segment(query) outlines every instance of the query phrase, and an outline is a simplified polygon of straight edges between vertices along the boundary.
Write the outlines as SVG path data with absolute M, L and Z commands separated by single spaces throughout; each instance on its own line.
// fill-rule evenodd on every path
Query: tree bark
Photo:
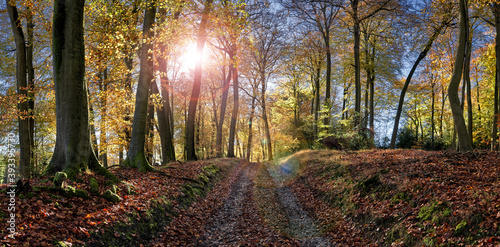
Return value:
M 158 120 L 159 134 L 161 142 L 162 154 L 162 163 L 166 164 L 171 161 L 175 161 L 175 152 L 172 131 L 173 122 L 170 118 L 171 107 L 170 104 L 170 83 L 167 74 L 167 66 L 166 49 L 168 45 L 167 43 L 162 43 L 160 55 L 157 57 L 160 75 L 161 97 L 162 107 L 158 108 L 156 113 Z M 167 22 L 167 8 L 162 7 L 159 11 L 162 18 L 162 22 Z M 158 94 L 159 92 L 158 87 L 155 82 L 152 89 L 152 94 Z M 181 11 L 181 5 L 174 15 L 174 21 L 177 21 Z M 174 35 L 175 31 L 171 34 Z
M 17 92 L 19 101 L 18 106 L 18 122 L 19 134 L 20 156 L 19 162 L 20 164 L 20 175 L 26 179 L 30 179 L 30 172 L 32 152 L 31 141 L 29 114 L 28 96 L 27 67 L 27 51 L 24 34 L 16 6 L 10 5 L 10 1 L 6 0 L 7 11 L 9 15 L 16 48 L 16 70 Z
M 468 122 L 467 126 L 468 130 L 469 138 L 471 142 L 471 145 L 473 145 L 473 118 L 472 95 L 471 88 L 470 71 L 470 67 L 472 43 L 472 32 L 471 34 L 470 29 L 469 25 L 467 25 L 468 33 L 469 34 L 467 39 L 466 50 L 466 55 L 464 63 L 463 78 L 467 92 L 466 96 L 467 98 L 467 112 Z M 465 99 L 462 100 L 465 102 Z
M 100 109 L 101 113 L 100 128 L 100 138 L 99 159 L 101 163 L 104 167 L 108 167 L 107 156 L 107 129 L 106 125 L 107 119 L 107 68 L 104 68 L 100 76 L 99 81 L 99 87 L 101 99 L 100 100 Z
M 53 64 L 56 104 L 57 131 L 55 149 L 48 169 L 49 173 L 64 171 L 71 178 L 81 171 L 89 167 L 94 169 L 100 167 L 96 156 L 91 147 L 89 123 L 89 113 L 87 89 L 87 85 L 84 79 L 85 73 L 84 32 L 83 26 L 84 6 L 84 0 L 55 0 L 54 5 L 52 35 Z
M 318 62 L 316 70 L 316 76 L 314 81 L 315 91 L 315 100 L 314 119 L 314 127 L 313 125 L 314 140 L 318 140 L 318 125 L 320 106 L 320 80 L 321 66 L 321 62 Z
M 189 103 L 187 123 L 186 130 L 186 160 L 197 160 L 195 149 L 195 126 L 196 110 L 201 88 L 202 68 L 202 61 L 201 59 L 196 62 L 194 73 L 194 79 L 192 92 Z M 212 5 L 212 0 L 206 0 L 205 6 L 200 24 L 198 31 L 197 38 L 197 51 L 200 55 L 203 54 L 203 51 L 207 37 L 206 30 L 208 22 L 208 15 L 211 11 Z
M 30 149 L 30 172 L 34 172 L 33 168 L 36 161 L 35 156 L 34 147 L 35 149 L 35 77 L 33 55 L 34 57 L 34 35 L 33 31 L 34 29 L 33 14 L 30 7 L 28 5 L 27 10 L 27 37 L 26 58 L 26 62 L 28 78 L 27 96 L 28 112 L 28 129 L 30 144 L 29 143 Z
M 460 11 L 459 36 L 454 67 L 448 90 L 449 103 L 452 111 L 455 129 L 458 136 L 458 151 L 467 151 L 472 150 L 471 140 L 470 140 L 465 123 L 458 93 L 459 86 L 463 70 L 465 55 L 466 43 L 468 39 L 468 9 L 467 0 L 459 0 Z
M 359 0 L 351 0 L 352 17 L 353 21 L 354 43 L 353 47 L 354 51 L 354 57 L 355 79 L 355 109 L 354 124 L 357 128 L 360 123 L 361 105 L 361 86 L 360 73 L 361 69 L 360 62 L 360 22 L 358 14 L 358 8 Z
M 494 101 L 494 111 L 492 129 L 491 150 L 495 152 L 498 148 L 498 140 L 497 136 L 498 130 L 498 124 L 499 104 L 500 82 L 500 3 L 493 3 L 492 6 L 495 19 L 496 37 L 495 35 L 496 66 L 495 78 Z
M 143 38 L 146 42 L 142 44 L 140 58 L 140 69 L 139 80 L 137 88 L 136 97 L 135 109 L 132 127 L 130 146 L 128 153 L 128 156 L 124 163 L 128 166 L 133 167 L 137 167 L 142 173 L 153 169 L 151 165 L 148 162 L 145 155 L 145 144 L 147 123 L 149 90 L 150 85 L 154 78 L 153 71 L 153 59 L 149 51 L 153 49 L 152 39 L 154 36 L 154 28 L 156 8 L 154 5 L 154 1 L 149 1 L 145 13 L 143 28 Z
M 266 87 L 265 76 L 263 72 L 261 72 L 261 82 L 262 86 L 261 93 L 261 98 L 262 118 L 264 123 L 264 127 L 266 138 L 268 153 L 267 157 L 269 161 L 273 161 L 273 151 L 270 133 L 270 131 L 267 114 L 266 105 Z
M 257 94 L 255 89 L 254 87 L 252 99 L 251 108 L 248 124 L 248 137 L 247 144 L 246 157 L 249 162 L 251 159 L 251 153 L 253 134 L 252 127 L 256 104 L 256 100 Z
M 233 97 L 234 101 L 233 106 L 231 119 L 230 128 L 229 140 L 228 147 L 228 157 L 235 157 L 234 150 L 234 146 L 236 130 L 236 124 L 238 116 L 239 100 L 239 94 L 238 75 L 238 71 L 236 65 L 236 61 L 233 60 Z
M 148 102 L 148 113 L 146 121 L 146 132 L 145 136 L 146 140 L 145 145 L 145 152 L 146 158 L 151 165 L 153 164 L 154 146 L 154 136 L 155 116 L 154 118 L 155 112 L 155 107 L 151 97 L 149 97 Z M 152 91 L 153 85 L 156 85 L 156 81 L 154 78 L 151 82 L 150 87 L 150 94 L 148 95 L 152 95 Z
M 222 157 L 222 144 L 223 128 L 226 108 L 227 104 L 228 92 L 230 84 L 231 77 L 232 71 L 233 73 L 232 66 L 233 65 L 229 66 L 227 78 L 225 75 L 225 67 L 223 67 L 223 71 L 222 75 L 223 75 L 222 91 L 221 108 L 219 117 L 219 121 L 217 126 L 216 137 L 216 156 L 218 157 Z

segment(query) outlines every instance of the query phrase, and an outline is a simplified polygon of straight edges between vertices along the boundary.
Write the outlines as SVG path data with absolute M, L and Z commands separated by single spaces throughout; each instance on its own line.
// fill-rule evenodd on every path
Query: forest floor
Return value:
M 41 188 L 52 186 L 49 177 L 42 177 L 30 180 L 32 188 L 15 198 L 15 239 L 10 239 L 7 221 L 11 218 L 8 210 L 9 194 L 7 185 L 2 185 L 0 197 L 3 202 L 0 246 L 263 246 L 500 246 L 500 154 L 493 152 L 473 152 L 460 154 L 453 152 L 431 152 L 415 150 L 369 150 L 357 152 L 319 151 L 302 151 L 273 163 L 250 163 L 241 159 L 218 159 L 198 162 L 174 163 L 156 169 L 160 171 L 144 174 L 129 168 L 119 168 L 110 170 L 125 183 L 116 184 L 116 192 L 121 198 L 120 202 L 112 203 L 99 196 L 114 186 L 98 175 L 86 172 L 67 184 L 90 192 L 89 177 L 98 178 L 99 192 L 89 193 L 88 198 L 75 197 L 69 198 L 62 193 Z

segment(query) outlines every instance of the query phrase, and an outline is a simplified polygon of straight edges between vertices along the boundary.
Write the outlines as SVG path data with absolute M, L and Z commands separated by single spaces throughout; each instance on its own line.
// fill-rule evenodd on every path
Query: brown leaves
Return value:
M 497 234 L 500 217 L 498 213 L 500 202 L 500 178 L 499 174 L 500 154 L 492 152 L 472 152 L 468 153 L 440 152 L 428 152 L 416 150 L 370 150 L 357 153 L 347 153 L 331 152 L 328 160 L 326 152 L 301 153 L 299 157 L 304 164 L 301 175 L 293 184 L 298 194 L 304 194 L 301 201 L 323 221 L 327 222 L 321 213 L 328 210 L 317 208 L 321 203 L 328 202 L 328 207 L 339 218 L 344 219 L 328 233 L 331 237 L 350 246 L 358 240 L 363 239 L 363 245 L 376 243 L 386 245 L 409 242 L 424 244 L 424 240 L 436 244 L 481 243 L 485 246 L 498 244 Z M 370 178 L 378 176 L 380 183 L 370 188 L 362 186 Z M 313 199 L 307 198 L 308 190 L 313 191 L 318 195 Z M 467 223 L 465 230 L 456 230 L 461 221 Z M 434 206 L 437 210 L 428 210 Z M 315 205 L 307 202 L 315 201 Z M 427 213 L 428 217 L 422 218 Z
M 151 201 L 160 197 L 173 198 L 178 195 L 181 187 L 185 184 L 186 180 L 174 178 L 172 177 L 184 177 L 194 179 L 203 171 L 202 167 L 207 166 L 206 162 L 193 162 L 184 164 L 174 163 L 169 166 L 173 168 L 161 169 L 164 173 L 174 176 L 170 177 L 160 176 L 155 173 L 140 173 L 137 169 L 121 168 L 110 171 L 123 181 L 135 186 L 135 194 L 128 195 L 126 184 L 117 184 L 117 194 L 123 199 L 118 203 L 114 204 L 97 195 L 89 194 L 91 199 L 73 198 L 67 198 L 56 192 L 46 190 L 34 191 L 32 197 L 24 193 L 22 199 L 16 194 L 16 232 L 15 239 L 8 238 L 7 223 L 5 219 L 0 222 L 0 230 L 1 236 L 0 243 L 9 246 L 23 246 L 18 243 L 26 243 L 26 246 L 52 246 L 55 241 L 62 241 L 68 244 L 84 244 L 82 240 L 87 238 L 95 231 L 99 231 L 120 221 L 125 222 L 129 220 L 128 215 L 134 212 L 138 213 L 137 217 L 141 217 L 151 206 Z M 104 177 L 94 174 L 78 174 L 75 181 L 68 181 L 68 185 L 84 190 L 90 191 L 89 181 L 90 177 L 96 178 L 99 185 L 99 195 L 112 186 L 105 186 L 107 181 Z M 45 177 L 30 180 L 32 186 L 52 186 L 52 182 Z M 0 195 L 0 200 L 6 202 L 10 199 L 5 192 Z M 10 215 L 7 206 L 0 208 L 3 214 Z M 5 189 L 7 185 L 2 185 L 0 189 Z

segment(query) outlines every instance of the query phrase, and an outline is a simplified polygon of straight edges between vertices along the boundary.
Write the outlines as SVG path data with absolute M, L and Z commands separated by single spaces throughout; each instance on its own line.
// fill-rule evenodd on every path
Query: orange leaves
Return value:
M 55 241 L 63 241 L 70 245 L 81 245 L 89 240 L 92 236 L 91 232 L 99 232 L 109 226 L 119 222 L 128 222 L 130 214 L 140 212 L 139 218 L 150 208 L 152 200 L 156 200 L 160 197 L 173 198 L 177 196 L 180 189 L 186 181 L 159 175 L 154 173 L 141 173 L 136 169 L 122 168 L 111 171 L 134 187 L 135 194 L 127 195 L 127 186 L 121 183 L 116 185 L 118 194 L 123 200 L 118 203 L 110 203 L 98 195 L 91 195 L 91 199 L 73 198 L 67 198 L 57 192 L 46 190 L 32 191 L 33 197 L 16 200 L 16 221 L 17 231 L 16 240 L 12 241 L 6 238 L 0 240 L 0 245 L 6 245 L 23 246 L 17 243 L 25 243 L 29 246 L 52 246 Z M 193 179 L 203 171 L 202 167 L 208 165 L 203 162 L 181 164 L 170 164 L 179 169 L 167 169 L 163 171 L 177 177 L 185 177 Z M 68 181 L 68 185 L 88 191 L 90 189 L 88 182 L 91 177 L 95 177 L 100 185 L 99 194 L 111 187 L 106 185 L 106 179 L 100 175 L 84 173 L 77 175 L 77 181 Z M 29 180 L 33 187 L 40 186 L 52 186 L 52 182 L 46 177 Z M 8 194 L 0 194 L 0 200 L 8 201 Z M 1 229 L 7 229 L 5 220 L 0 225 Z M 3 213 L 8 213 L 7 208 L 1 209 Z M 8 187 L 1 185 L 0 190 Z
M 500 182 L 498 174 L 498 164 L 500 164 L 500 154 L 492 152 L 478 152 L 462 154 L 450 152 L 429 152 L 414 150 L 373 150 L 356 153 L 341 154 L 347 171 L 338 177 L 339 171 L 335 163 L 315 162 L 314 159 L 300 161 L 308 166 L 301 171 L 300 182 L 327 199 L 336 199 L 329 206 L 338 212 L 348 211 L 341 216 L 353 224 L 354 228 L 344 229 L 343 225 L 334 231 L 354 231 L 349 234 L 338 235 L 345 241 L 345 236 L 362 236 L 368 243 L 386 245 L 392 243 L 380 241 L 388 238 L 387 232 L 398 232 L 397 226 L 404 227 L 411 236 L 419 240 L 427 239 L 433 241 L 437 245 L 449 243 L 458 243 L 471 244 L 475 241 L 481 246 L 495 246 L 499 244 L 500 239 L 494 237 L 498 228 L 500 198 L 497 194 Z M 381 187 L 372 189 L 367 193 L 356 193 L 356 188 L 349 187 L 349 184 L 357 184 L 374 175 L 379 174 Z M 435 208 L 444 208 L 435 212 L 430 212 L 427 221 L 418 216 L 431 204 L 435 204 Z M 457 232 L 457 225 L 462 221 L 467 223 L 467 235 L 471 240 L 467 240 Z M 385 219 L 391 219 L 398 224 L 382 224 Z M 347 237 L 347 245 L 351 245 L 354 238 Z M 339 200 L 342 204 L 335 204 Z M 332 152 L 332 156 L 338 155 Z

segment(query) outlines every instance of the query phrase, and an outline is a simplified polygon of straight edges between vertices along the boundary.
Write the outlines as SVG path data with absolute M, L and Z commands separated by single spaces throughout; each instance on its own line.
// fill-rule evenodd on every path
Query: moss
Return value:
M 69 165 L 62 171 L 67 174 L 67 178 L 72 179 L 74 179 L 75 178 L 77 174 L 81 173 L 83 171 L 79 168 L 81 167 L 80 165 L 72 164 L 73 165 Z
M 456 236 L 463 235 L 465 232 L 466 234 L 467 228 L 467 222 L 466 220 L 462 220 L 455 228 L 454 232 Z
M 127 182 L 123 181 L 122 180 L 123 185 L 124 183 L 126 187 L 126 191 L 127 195 L 135 194 L 135 191 L 132 189 L 135 189 L 135 186 Z
M 392 243 L 397 242 L 404 242 L 402 243 L 406 245 L 404 246 L 410 246 L 414 245 L 415 240 L 416 239 L 409 234 L 408 234 L 406 230 L 403 226 L 399 225 L 390 229 L 386 234 L 384 242 L 386 246 L 390 246 Z
M 112 192 L 112 191 L 108 189 L 108 190 L 105 191 L 102 195 L 103 198 L 111 202 L 112 202 L 116 203 L 120 201 L 121 199 L 117 194 Z
M 376 174 L 372 176 L 363 181 L 359 182 L 356 187 L 361 190 L 365 192 L 369 192 L 376 189 L 377 188 L 382 184 L 380 180 L 379 174 Z
M 216 175 L 214 174 L 217 174 L 220 170 L 216 165 L 212 164 L 211 165 L 202 167 L 202 168 L 205 172 L 205 175 L 210 178 L 214 176 Z
M 90 191 L 92 194 L 98 194 L 99 186 L 97 181 L 98 180 L 93 177 L 92 177 L 89 179 Z
M 75 193 L 76 195 L 76 189 L 74 187 L 70 186 L 65 186 L 63 189 L 63 190 L 67 196 L 72 197 Z
M 117 189 L 116 185 L 112 185 L 110 190 L 114 193 L 116 194 L 117 193 Z
M 36 196 L 35 195 L 33 192 L 28 192 L 26 196 L 29 200 L 30 199 Z
M 76 197 L 85 198 L 83 199 L 88 199 L 89 197 L 87 191 L 79 189 L 76 189 L 75 194 Z
M 74 197 L 85 198 L 83 199 L 88 199 L 89 197 L 86 190 L 77 189 L 71 186 L 65 186 L 63 189 L 65 196 L 70 198 Z
M 196 180 L 205 184 L 208 184 L 209 180 L 209 179 L 206 175 L 202 174 L 199 175 L 195 177 L 197 178 L 195 178 Z
M 425 246 L 435 246 L 436 242 L 434 238 L 430 237 L 425 237 L 423 240 L 424 247 Z
M 446 217 L 450 216 L 452 212 L 448 202 L 436 201 L 435 202 L 421 208 L 418 214 L 418 218 L 424 221 L 430 221 L 433 223 L 439 223 Z
M 56 247 L 68 247 L 68 245 L 62 241 L 56 241 L 53 246 Z
M 57 172 L 54 177 L 53 182 L 55 187 L 57 188 L 61 188 L 64 181 L 67 180 L 68 176 L 65 172 Z
M 399 191 L 401 192 L 397 192 L 391 199 L 391 204 L 394 205 L 404 201 L 406 202 L 410 202 L 412 200 L 412 196 L 410 195 L 405 191 Z

